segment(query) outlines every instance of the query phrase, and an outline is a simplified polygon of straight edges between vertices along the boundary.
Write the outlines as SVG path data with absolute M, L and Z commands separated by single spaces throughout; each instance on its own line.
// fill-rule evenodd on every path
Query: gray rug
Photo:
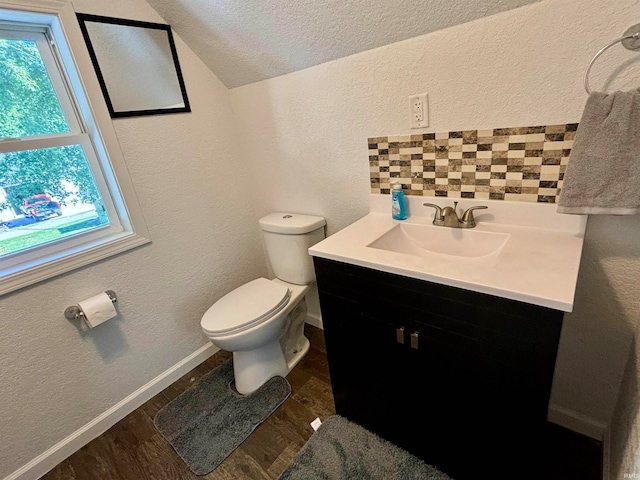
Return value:
M 356 424 L 338 415 L 327 418 L 295 457 L 293 461 L 280 476 L 278 480 L 453 480 L 448 476 L 409 453 Z
M 254 393 L 244 396 L 236 393 L 229 387 L 234 379 L 232 359 L 230 359 L 204 376 L 186 391 L 163 407 L 154 418 L 154 424 L 192 471 L 198 475 L 204 475 L 212 471 L 288 398 L 292 388 L 285 378 L 278 376 L 272 378 Z

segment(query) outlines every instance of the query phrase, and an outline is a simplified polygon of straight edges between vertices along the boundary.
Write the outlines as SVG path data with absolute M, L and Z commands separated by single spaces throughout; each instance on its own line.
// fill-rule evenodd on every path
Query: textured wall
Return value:
M 426 2 L 418 0 L 254 0 L 250 1 L 200 0 L 147 0 L 163 16 L 229 89 L 288 73 L 349 55 L 490 15 L 540 0 L 430 0 Z
M 367 138 L 391 135 L 579 122 L 586 97 L 581 77 L 593 54 L 628 28 L 639 11 L 639 0 L 548 0 L 532 5 L 348 57 L 277 78 L 231 90 L 233 107 L 241 130 L 245 158 L 252 162 L 258 213 L 279 209 L 317 214 L 326 216 L 330 234 L 368 213 L 369 179 Z M 631 324 L 638 320 L 639 283 L 626 284 L 629 275 L 640 276 L 640 251 L 629 248 L 628 239 L 617 236 L 623 231 L 635 239 L 640 231 L 637 218 L 606 217 L 590 220 L 574 312 L 565 318 L 551 402 L 595 422 L 606 423 L 610 419 L 628 350 Z M 639 55 L 618 47 L 601 58 L 592 71 L 592 89 L 636 88 L 640 77 Z M 429 92 L 430 126 L 425 130 L 409 130 L 409 94 Z
M 207 343 L 199 324 L 201 316 L 211 304 L 229 290 L 266 272 L 257 223 L 252 207 L 242 194 L 249 180 L 245 163 L 238 154 L 227 90 L 178 37 L 177 48 L 193 113 L 114 120 L 114 124 L 153 243 L 138 249 L 1 297 L 0 376 L 2 383 L 0 390 L 0 479 L 21 466 L 109 408 L 171 366 Z M 62 316 L 65 307 L 109 288 L 117 292 L 120 316 L 84 334 Z M 150 21 L 162 21 L 143 0 L 74 0 L 76 11 Z

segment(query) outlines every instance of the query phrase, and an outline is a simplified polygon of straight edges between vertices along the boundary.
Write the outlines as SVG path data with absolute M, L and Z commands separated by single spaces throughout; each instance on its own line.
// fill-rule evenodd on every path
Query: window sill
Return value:
M 37 264 L 10 274 L 0 269 L 0 296 L 50 278 L 130 250 L 152 242 L 149 238 L 130 232 L 121 232 L 95 241 L 93 245 L 85 244 L 79 247 L 77 252 L 71 252 L 67 250 L 62 253 L 39 259 Z

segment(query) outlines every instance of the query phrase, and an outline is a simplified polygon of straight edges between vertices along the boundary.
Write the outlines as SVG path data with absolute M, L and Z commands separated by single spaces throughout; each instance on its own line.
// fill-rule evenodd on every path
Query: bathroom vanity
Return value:
M 477 217 L 477 232 L 432 225 L 432 209 L 416 215 L 425 199 L 411 199 L 413 214 L 408 221 L 392 221 L 384 203 L 374 197 L 370 214 L 309 249 L 314 259 L 333 392 L 337 413 L 357 422 L 460 480 L 482 478 L 525 478 L 541 465 L 540 440 L 545 425 L 563 314 L 571 309 L 587 217 L 558 215 L 553 205 L 523 205 L 500 201 L 465 201 L 464 208 L 484 204 L 490 207 Z M 441 199 L 442 207 L 454 203 L 450 200 Z

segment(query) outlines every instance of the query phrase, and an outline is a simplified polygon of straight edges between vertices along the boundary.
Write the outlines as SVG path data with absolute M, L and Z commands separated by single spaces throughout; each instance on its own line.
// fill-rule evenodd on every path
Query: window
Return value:
M 17 10 L 14 3 L 6 10 L 0 0 L 0 294 L 7 292 L 139 245 L 149 241 L 102 96 L 71 6 L 54 0 L 31 0 L 25 10 Z

